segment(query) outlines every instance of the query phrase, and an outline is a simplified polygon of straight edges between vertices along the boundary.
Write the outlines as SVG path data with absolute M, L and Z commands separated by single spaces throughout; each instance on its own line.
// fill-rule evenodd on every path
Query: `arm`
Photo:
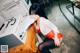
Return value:
M 54 34 L 54 38 L 53 38 L 56 46 L 60 46 L 60 41 L 58 37 L 58 33 L 60 33 L 57 27 L 52 23 L 48 20 L 46 18 L 45 22 L 47 26 L 51 29 L 53 30 L 51 31 L 53 31 L 55 35 Z

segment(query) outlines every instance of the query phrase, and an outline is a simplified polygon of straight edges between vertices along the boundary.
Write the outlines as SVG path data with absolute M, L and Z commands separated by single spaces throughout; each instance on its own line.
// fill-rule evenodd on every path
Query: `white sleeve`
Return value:
M 57 27 L 50 21 L 46 19 L 45 18 L 45 22 L 48 27 L 53 30 L 53 31 L 58 33 L 59 31 Z
M 46 19 L 45 22 L 48 27 L 55 33 L 56 36 L 58 32 L 59 34 L 59 30 L 58 29 L 53 23 Z
M 47 35 L 51 30 L 46 23 L 46 19 L 44 18 L 40 18 L 40 28 L 41 32 L 45 35 Z
M 58 28 L 51 22 L 49 20 L 45 19 L 44 21 L 47 26 L 51 29 L 52 29 L 52 30 L 55 34 L 55 38 L 53 38 L 55 43 L 55 45 L 59 46 L 60 44 L 60 42 L 57 36 L 57 35 L 59 32 Z

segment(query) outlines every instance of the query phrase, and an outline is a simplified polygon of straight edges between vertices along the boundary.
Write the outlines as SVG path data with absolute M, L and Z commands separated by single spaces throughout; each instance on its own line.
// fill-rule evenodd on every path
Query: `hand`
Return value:
M 36 20 L 38 20 L 40 17 L 37 15 L 33 15 Z
M 54 42 L 56 46 L 60 46 L 60 42 L 58 38 L 54 38 Z

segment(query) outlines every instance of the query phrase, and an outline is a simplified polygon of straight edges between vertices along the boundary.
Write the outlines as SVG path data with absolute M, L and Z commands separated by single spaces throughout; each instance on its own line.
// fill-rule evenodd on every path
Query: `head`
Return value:
M 33 3 L 35 4 L 32 4 L 29 10 L 29 14 L 31 15 L 35 15 L 33 14 L 38 15 L 41 17 L 46 17 L 45 14 L 44 10 L 41 6 L 41 5 L 37 3 Z
M 31 15 L 34 14 L 38 14 L 38 13 L 40 9 L 40 5 L 36 3 L 35 3 L 33 4 L 32 4 L 29 10 L 29 14 Z

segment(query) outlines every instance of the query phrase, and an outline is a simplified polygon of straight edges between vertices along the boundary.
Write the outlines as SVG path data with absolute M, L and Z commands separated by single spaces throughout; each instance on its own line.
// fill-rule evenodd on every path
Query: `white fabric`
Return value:
M 59 32 L 59 31 L 55 25 L 48 20 L 42 17 L 40 18 L 40 22 L 39 26 L 40 24 L 40 29 L 43 34 L 46 35 L 51 31 L 53 31 L 55 34 Z
M 0 34 L 0 41 L 3 41 L 2 44 L 6 44 L 6 45 L 9 45 L 11 47 L 15 46 L 16 45 L 23 43 L 25 44 L 26 41 L 29 38 L 25 35 L 25 33 L 31 24 L 33 24 L 37 20 L 34 18 L 34 15 L 26 16 L 26 17 L 24 17 L 20 15 L 20 16 L 17 16 L 13 18 L 16 18 L 16 21 L 14 25 L 11 25 L 12 22 L 8 26 L 7 28 L 4 26 L 4 32 Z M 12 44 L 12 42 L 15 42 L 15 44 Z M 22 35 L 22 37 L 19 36 Z M 2 32 L 2 30 L 0 32 Z M 14 37 L 12 38 L 12 37 Z M 5 25 L 6 25 L 6 24 Z M 5 39 L 6 38 L 6 39 Z M 6 40 L 7 40 L 7 41 Z M 6 41 L 6 42 L 5 41 Z
M 18 16 L 14 17 L 16 18 L 16 23 L 14 25 L 10 25 L 10 23 L 7 28 L 6 27 L 4 33 L 2 33 L 0 34 L 0 38 L 1 38 L 10 34 L 14 34 L 18 35 L 21 34 L 21 33 L 26 31 L 30 25 L 34 23 L 36 20 L 34 17 L 34 15 L 30 15 L 32 16 L 21 17 L 23 16 Z M 5 25 L 6 25 L 6 24 L 5 23 Z M 0 30 L 0 32 L 1 32 L 1 31 Z

